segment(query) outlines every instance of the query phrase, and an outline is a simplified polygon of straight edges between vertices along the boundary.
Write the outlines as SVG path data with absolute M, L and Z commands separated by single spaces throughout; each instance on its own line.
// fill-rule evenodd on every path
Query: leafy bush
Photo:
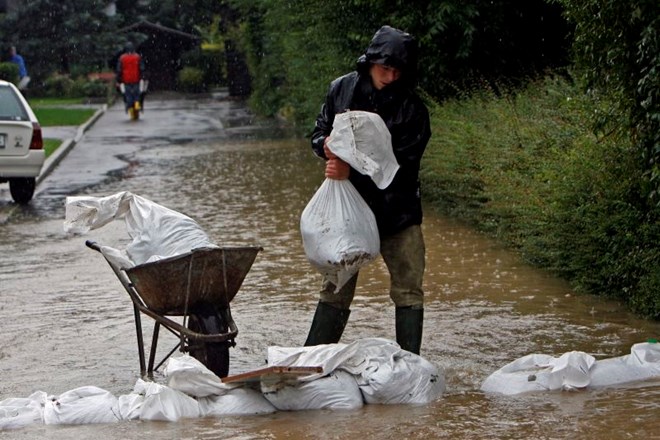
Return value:
M 45 96 L 50 97 L 70 97 L 74 85 L 74 81 L 67 75 L 57 74 L 53 74 L 46 79 L 43 84 L 43 92 Z
M 196 49 L 183 54 L 181 60 L 184 67 L 191 67 L 199 69 L 203 71 L 203 80 L 206 88 L 212 86 L 223 85 L 226 81 L 226 70 L 224 58 L 224 52 L 220 50 L 208 50 Z
M 83 77 L 80 77 L 73 82 L 70 92 L 73 97 L 105 97 L 109 95 L 109 84 L 100 80 L 89 80 Z
M 206 91 L 206 85 L 204 81 L 204 72 L 200 69 L 192 67 L 185 67 L 179 71 L 177 77 L 177 86 L 180 91 L 191 93 L 198 93 Z
M 0 79 L 17 84 L 19 80 L 19 71 L 18 67 L 15 63 L 9 62 L 0 62 Z

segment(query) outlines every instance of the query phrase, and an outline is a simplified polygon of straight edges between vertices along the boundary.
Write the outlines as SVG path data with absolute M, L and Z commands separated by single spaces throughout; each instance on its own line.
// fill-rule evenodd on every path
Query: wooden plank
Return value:
M 223 383 L 238 383 L 270 381 L 279 381 L 295 379 L 313 374 L 322 373 L 324 368 L 318 366 L 271 366 L 247 372 L 225 377 L 221 379 Z

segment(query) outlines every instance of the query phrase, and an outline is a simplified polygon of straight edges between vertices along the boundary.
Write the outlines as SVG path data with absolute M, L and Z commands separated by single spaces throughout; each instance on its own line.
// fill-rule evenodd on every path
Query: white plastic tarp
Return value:
M 550 391 L 599 388 L 617 386 L 652 379 L 660 379 L 660 343 L 639 343 L 632 346 L 630 355 L 599 360 L 584 352 L 574 351 L 566 353 L 558 358 L 543 354 L 531 354 L 515 360 L 491 374 L 481 385 L 481 391 L 509 395 L 540 391 Z
M 336 287 L 336 292 L 362 267 L 377 257 L 380 251 L 380 240 L 376 220 L 370 208 L 351 183 L 347 180 L 326 179 L 308 203 L 301 216 L 300 226 L 304 250 L 312 266 L 330 280 Z M 361 111 L 349 111 L 335 116 L 328 146 L 331 151 L 357 171 L 371 177 L 378 188 L 384 189 L 392 182 L 399 167 L 392 149 L 391 136 L 387 127 L 380 116 L 374 113 Z
M 104 197 L 82 196 L 66 198 L 64 228 L 65 232 L 84 234 L 90 230 L 97 229 L 116 219 L 124 219 L 127 232 L 132 241 L 125 249 L 121 250 L 106 246 L 102 246 L 102 252 L 117 268 L 128 268 L 141 264 L 185 253 L 197 248 L 216 247 L 196 221 L 185 215 L 160 205 L 140 196 L 125 191 Z

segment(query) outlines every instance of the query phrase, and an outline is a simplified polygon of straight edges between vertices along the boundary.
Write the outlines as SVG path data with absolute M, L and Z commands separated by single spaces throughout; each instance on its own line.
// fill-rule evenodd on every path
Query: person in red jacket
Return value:
M 118 59 L 116 76 L 117 82 L 123 94 L 127 111 L 136 101 L 138 104 L 138 110 L 141 109 L 145 90 L 141 90 L 144 88 L 144 62 L 141 56 L 135 50 L 133 44 L 129 42 L 125 47 L 125 51 Z

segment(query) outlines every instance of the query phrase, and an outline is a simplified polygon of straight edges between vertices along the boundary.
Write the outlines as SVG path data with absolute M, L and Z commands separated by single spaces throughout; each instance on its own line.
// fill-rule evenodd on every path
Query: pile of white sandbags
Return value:
M 361 339 L 351 344 L 332 344 L 313 347 L 269 347 L 268 352 L 268 366 L 321 366 L 324 372 L 294 379 L 225 383 L 196 359 L 188 355 L 170 358 L 163 372 L 167 380 L 165 385 L 138 379 L 132 392 L 118 397 L 107 391 L 94 386 L 79 387 L 54 397 L 40 390 L 27 398 L 12 398 L 0 401 L 0 430 L 18 428 L 34 424 L 76 424 L 113 423 L 125 420 L 147 420 L 176 421 L 180 419 L 211 416 L 268 414 L 280 410 L 334 409 L 356 409 L 366 403 L 393 404 L 424 404 L 440 398 L 445 388 L 443 372 L 421 357 L 401 349 L 396 343 L 383 339 Z

